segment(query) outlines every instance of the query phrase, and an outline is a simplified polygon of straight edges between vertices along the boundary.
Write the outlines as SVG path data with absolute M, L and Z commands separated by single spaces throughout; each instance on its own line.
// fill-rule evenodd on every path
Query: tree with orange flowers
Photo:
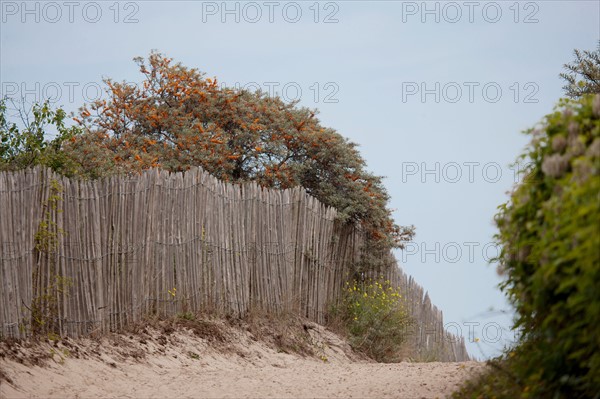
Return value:
M 300 185 L 326 205 L 335 207 L 344 221 L 360 224 L 368 233 L 370 244 L 380 248 L 400 247 L 413 236 L 413 227 L 401 227 L 395 224 L 387 207 L 388 196 L 380 178 L 366 171 L 365 164 L 355 145 L 332 129 L 323 127 L 316 116 L 316 111 L 298 107 L 296 103 L 286 103 L 263 93 L 220 87 L 215 79 L 208 78 L 196 69 L 187 68 L 158 53 L 152 52 L 147 61 L 142 58 L 135 59 L 144 78 L 139 86 L 105 80 L 108 97 L 82 107 L 76 120 L 85 131 L 72 139 L 63 147 L 79 164 L 78 174 L 92 178 L 119 173 L 138 172 L 155 166 L 172 171 L 184 171 L 193 166 L 199 166 L 220 179 L 231 182 L 254 181 L 265 187 L 286 188 Z

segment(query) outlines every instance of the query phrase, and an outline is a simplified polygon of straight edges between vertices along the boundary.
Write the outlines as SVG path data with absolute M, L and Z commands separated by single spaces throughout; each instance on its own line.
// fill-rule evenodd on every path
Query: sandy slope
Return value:
M 370 362 L 352 353 L 347 344 L 334 334 L 317 325 L 311 325 L 304 336 L 307 345 L 311 348 L 312 357 L 278 352 L 266 336 L 259 338 L 243 329 L 229 329 L 226 340 L 214 340 L 186 328 L 166 329 L 145 329 L 141 333 L 115 336 L 94 340 L 71 340 L 34 345 L 10 343 L 0 347 L 0 384 L 0 398 L 84 398 L 113 397 L 136 398 L 199 398 L 259 398 L 266 397 L 289 398 L 317 397 L 372 398 L 441 398 L 449 394 L 460 381 L 482 369 L 484 365 L 476 362 L 454 363 L 413 363 L 383 364 Z M 44 366 L 33 365 L 45 357 Z

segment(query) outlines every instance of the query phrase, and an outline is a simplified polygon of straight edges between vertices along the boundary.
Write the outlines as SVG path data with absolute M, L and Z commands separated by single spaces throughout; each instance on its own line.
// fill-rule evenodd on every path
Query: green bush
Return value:
M 76 165 L 69 155 L 63 151 L 63 144 L 81 133 L 81 128 L 73 126 L 67 127 L 65 123 L 67 116 L 62 108 L 52 109 L 48 101 L 41 104 L 36 103 L 29 109 L 25 109 L 23 105 L 16 109 L 22 120 L 20 128 L 16 123 L 10 121 L 8 115 L 7 99 L 3 97 L 0 101 L 0 170 L 21 170 L 32 166 L 41 165 L 67 176 L 72 176 L 76 174 Z M 49 128 L 56 130 L 56 136 L 50 140 L 48 133 Z
M 522 397 L 550 397 L 559 398 L 598 397 L 600 387 L 600 288 L 600 95 L 589 95 L 576 100 L 561 100 L 555 112 L 546 116 L 539 128 L 527 131 L 533 138 L 518 162 L 529 165 L 523 171 L 523 180 L 512 192 L 509 202 L 499 207 L 496 221 L 499 231 L 496 237 L 502 248 L 498 261 L 500 271 L 507 276 L 501 287 L 517 309 L 516 327 L 523 332 L 518 347 L 500 363 L 505 371 L 480 384 L 480 394 L 485 394 L 485 387 L 494 387 L 490 379 L 497 382 L 504 380 L 515 386 Z M 514 397 L 513 391 L 497 397 Z
M 389 281 L 381 279 L 375 280 L 369 280 L 361 282 L 355 281 L 346 284 L 346 294 L 343 301 L 342 310 L 342 318 L 347 329 L 350 343 L 353 348 L 366 354 L 377 361 L 384 362 L 394 362 L 400 360 L 402 346 L 405 341 L 410 320 L 406 307 L 404 299 L 397 288 L 392 287 Z

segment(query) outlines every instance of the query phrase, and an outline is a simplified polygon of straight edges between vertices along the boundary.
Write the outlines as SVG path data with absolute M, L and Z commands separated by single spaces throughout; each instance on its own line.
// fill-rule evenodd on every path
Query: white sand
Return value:
M 482 370 L 486 366 L 477 362 L 451 363 L 408 363 L 387 364 L 368 362 L 352 353 L 346 343 L 334 334 L 319 326 L 309 331 L 315 356 L 305 357 L 293 354 L 279 353 L 268 344 L 253 340 L 249 333 L 239 330 L 233 341 L 218 349 L 183 328 L 167 334 L 151 329 L 144 335 L 121 335 L 116 339 L 63 341 L 55 346 L 47 343 L 30 348 L 14 345 L 3 353 L 13 354 L 0 359 L 0 369 L 13 383 L 0 380 L 0 398 L 268 398 L 442 398 L 449 394 L 467 377 Z M 48 355 L 54 353 L 43 367 L 30 365 L 36 355 Z

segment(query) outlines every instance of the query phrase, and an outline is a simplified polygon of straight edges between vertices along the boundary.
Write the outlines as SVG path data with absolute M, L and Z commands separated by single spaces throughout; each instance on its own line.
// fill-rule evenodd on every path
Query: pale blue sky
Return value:
M 27 2 L 24 10 L 22 1 L 1 1 L 0 74 L 3 95 L 25 96 L 31 101 L 59 93 L 57 103 L 72 111 L 91 97 L 103 77 L 139 82 L 140 76 L 131 58 L 157 49 L 189 67 L 195 67 L 229 85 L 256 83 L 264 89 L 286 90 L 287 98 L 295 98 L 300 87 L 302 105 L 319 108 L 321 121 L 359 144 L 370 170 L 385 177 L 397 223 L 417 226 L 416 241 L 404 254 L 397 252 L 403 268 L 428 290 L 433 302 L 444 311 L 445 322 L 460 326 L 471 354 L 481 357 L 492 356 L 513 337 L 506 330 L 496 343 L 494 323 L 509 329 L 510 316 L 498 316 L 488 309 L 509 310 L 502 294 L 495 288 L 500 280 L 481 251 L 494 235 L 493 216 L 515 179 L 509 167 L 527 141 L 519 132 L 532 126 L 550 111 L 562 93 L 562 82 L 558 76 L 564 63 L 571 61 L 573 48 L 594 49 L 600 37 L 600 10 L 598 1 L 420 2 L 381 1 L 285 2 L 226 2 L 229 13 L 224 12 L 225 3 L 184 1 L 78 2 L 66 7 L 63 2 Z M 468 338 L 469 325 L 480 340 L 478 345 Z M 430 93 L 421 98 L 423 88 Z

